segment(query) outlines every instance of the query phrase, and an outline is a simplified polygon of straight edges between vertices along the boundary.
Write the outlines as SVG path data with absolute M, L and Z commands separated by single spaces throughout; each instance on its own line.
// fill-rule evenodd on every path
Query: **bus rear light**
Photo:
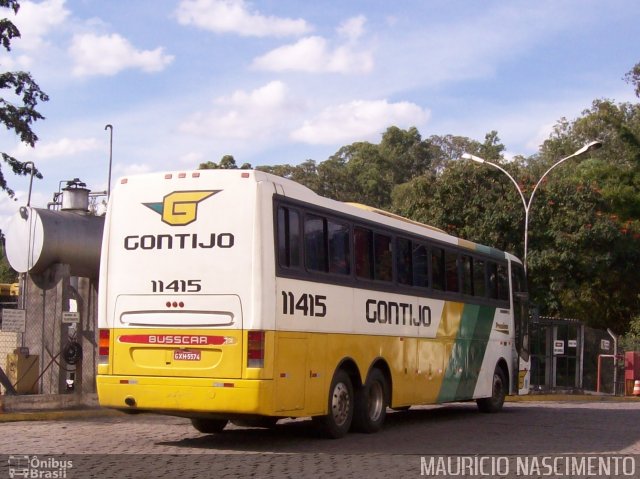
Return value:
M 247 361 L 247 367 L 256 368 L 260 368 L 264 367 L 265 337 L 265 331 L 249 331 L 248 334 Z
M 165 174 L 164 178 L 167 179 L 172 179 L 172 174 Z
M 171 302 L 172 301 L 167 301 L 164 305 L 168 308 L 184 308 L 185 305 L 184 302 L 180 301 L 180 302 L 175 301 Z
M 99 329 L 99 353 L 98 364 L 108 364 L 110 348 L 110 330 L 106 329 Z
M 192 172 L 192 178 L 198 178 L 200 177 L 200 173 L 198 172 Z
M 178 174 L 178 178 L 182 179 L 185 178 L 186 178 L 186 173 L 182 172 Z

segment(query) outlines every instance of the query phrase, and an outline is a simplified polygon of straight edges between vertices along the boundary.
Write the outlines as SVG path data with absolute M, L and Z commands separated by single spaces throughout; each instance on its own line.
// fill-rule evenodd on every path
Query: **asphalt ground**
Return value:
M 122 416 L 126 414 L 116 410 L 98 407 L 77 407 L 79 408 L 61 409 L 46 409 L 29 411 L 13 412 L 6 412 L 0 411 L 0 423 L 23 421 L 44 421 L 74 419 L 79 419 L 99 417 Z M 640 396 L 616 396 L 597 394 L 531 394 L 524 396 L 508 396 L 505 401 L 510 402 L 596 402 L 600 401 L 605 402 L 640 402 Z

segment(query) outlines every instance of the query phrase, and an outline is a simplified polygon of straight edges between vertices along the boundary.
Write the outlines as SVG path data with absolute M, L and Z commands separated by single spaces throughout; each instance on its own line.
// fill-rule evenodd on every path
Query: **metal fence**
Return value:
M 8 355 L 13 353 L 18 344 L 20 333 L 0 331 L 0 368 L 7 374 L 11 376 L 7 359 Z M 2 394 L 6 394 L 6 388 L 0 385 L 0 391 Z
M 616 339 L 609 332 L 588 327 L 576 319 L 542 317 L 531 323 L 531 383 L 535 391 L 589 391 L 612 394 L 624 394 L 624 371 L 620 369 L 621 363 L 618 359 L 621 352 Z
M 45 281 L 39 277 L 37 285 L 30 276 L 23 284 L 20 301 L 24 308 L 26 317 L 24 333 L 0 332 L 0 365 L 13 383 L 19 382 L 22 386 L 18 393 L 58 394 L 65 393 L 95 393 L 95 375 L 97 364 L 97 292 L 95 283 L 85 278 L 71 278 L 66 269 L 62 268 Z M 25 353 L 8 361 L 7 356 L 12 353 L 19 346 Z M 72 321 L 64 322 L 71 310 L 78 313 Z

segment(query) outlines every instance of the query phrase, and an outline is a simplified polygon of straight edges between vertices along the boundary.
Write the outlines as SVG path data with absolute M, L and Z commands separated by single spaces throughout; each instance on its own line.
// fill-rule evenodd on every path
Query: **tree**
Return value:
M 630 320 L 640 312 L 640 279 L 636 273 L 640 263 L 640 105 L 626 103 L 616 104 L 607 100 L 597 100 L 573 122 L 563 119 L 557 124 L 551 137 L 543 144 L 539 154 L 531 158 L 529 167 L 537 176 L 556 161 L 593 139 L 603 140 L 604 148 L 582 159 L 571 160 L 573 166 L 564 165 L 553 172 L 536 195 L 531 214 L 529 270 L 534 296 L 546 314 L 580 318 L 595 327 L 609 327 L 618 333 L 624 333 Z
M 625 76 L 626 81 L 632 84 L 635 88 L 635 92 L 636 96 L 640 97 L 640 63 L 637 63 Z
M 33 79 L 30 73 L 22 71 L 6 72 L 0 74 L 0 91 L 7 90 L 10 98 L 6 97 L 4 93 L 0 101 L 0 122 L 9 130 L 14 132 L 23 143 L 33 147 L 39 139 L 32 129 L 32 123 L 45 118 L 36 110 L 38 102 L 45 102 L 49 100 L 48 94 L 44 93 Z M 42 178 L 41 174 L 36 170 L 32 163 L 20 161 L 5 152 L 1 152 L 2 158 L 15 174 L 22 175 L 34 173 L 36 177 Z M 21 37 L 17 27 L 7 18 L 2 18 L 0 22 L 0 42 L 7 51 L 11 51 L 11 43 L 13 39 Z M 0 0 L 0 7 L 9 8 L 17 14 L 20 7 L 18 0 Z M 0 167 L 0 188 L 4 190 L 13 198 L 15 192 L 8 186 L 5 177 Z
M 522 232 L 524 216 L 519 196 L 507 178 L 497 170 L 479 167 L 470 162 L 458 159 L 464 151 L 480 155 L 486 153 L 492 161 L 504 162 L 499 156 L 504 148 L 499 142 L 496 132 L 490 132 L 484 144 L 466 138 L 449 136 L 429 138 L 433 149 L 435 144 L 441 151 L 436 157 L 442 157 L 440 169 L 416 177 L 403 185 L 396 185 L 393 191 L 393 212 L 440 228 L 451 234 L 476 242 L 520 254 L 522 250 Z M 515 170 L 519 168 L 519 164 L 503 164 L 503 168 Z M 446 161 L 446 155 L 454 155 Z
M 199 165 L 198 169 L 238 169 L 235 159 L 232 155 L 224 155 L 218 164 L 211 161 L 204 162 Z M 248 163 L 244 163 L 239 169 L 252 169 L 251 165 Z

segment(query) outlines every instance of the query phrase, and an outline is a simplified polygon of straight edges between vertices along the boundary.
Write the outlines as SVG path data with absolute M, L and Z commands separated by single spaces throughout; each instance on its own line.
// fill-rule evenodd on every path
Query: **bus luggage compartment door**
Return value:
M 121 295 L 116 302 L 116 318 L 114 330 L 113 373 L 117 375 L 236 378 L 241 378 L 243 357 L 242 330 L 242 311 L 239 297 L 234 295 L 194 295 L 181 297 L 157 295 Z

